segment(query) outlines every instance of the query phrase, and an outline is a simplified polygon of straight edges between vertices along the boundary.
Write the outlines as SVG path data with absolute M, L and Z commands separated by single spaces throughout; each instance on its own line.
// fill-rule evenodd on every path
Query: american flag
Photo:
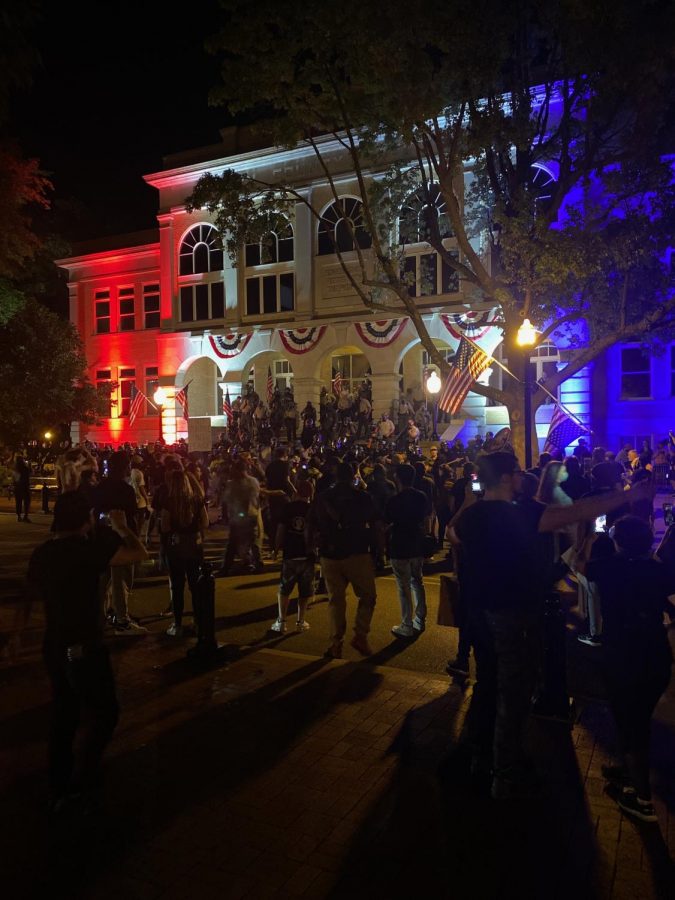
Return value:
M 340 395 L 342 388 L 342 379 L 341 372 L 338 370 L 333 380 L 333 391 L 336 396 Z
M 438 404 L 439 408 L 448 413 L 453 414 L 459 410 L 473 384 L 490 363 L 493 358 L 480 348 L 462 336 L 448 376 L 440 396 Z
M 550 424 L 544 447 L 544 452 L 562 451 L 582 434 L 587 433 L 588 430 L 575 420 L 558 404 L 555 409 Z
M 189 417 L 189 413 L 188 392 L 189 384 L 188 384 L 175 394 L 175 400 L 182 408 L 183 412 L 183 416 L 186 421 Z
M 129 425 L 132 426 L 141 409 L 144 402 L 147 402 L 147 398 L 145 394 L 132 383 L 131 390 L 131 402 L 128 415 L 129 417 Z
M 267 397 L 268 405 L 271 404 L 274 392 L 274 382 L 270 366 L 268 366 L 267 387 Z
M 232 417 L 232 407 L 228 388 L 225 395 L 223 399 L 223 414 L 228 418 L 228 424 Z

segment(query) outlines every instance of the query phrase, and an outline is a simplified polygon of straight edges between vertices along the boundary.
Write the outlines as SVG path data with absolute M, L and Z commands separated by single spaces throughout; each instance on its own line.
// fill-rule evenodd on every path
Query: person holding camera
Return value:
M 506 452 L 495 452 L 479 458 L 479 480 L 484 489 L 484 499 L 465 509 L 450 530 L 451 540 L 462 547 L 462 581 L 469 612 L 469 626 L 476 664 L 476 684 L 465 722 L 464 738 L 472 757 L 472 772 L 491 776 L 491 796 L 499 801 L 530 796 L 536 786 L 532 770 L 523 748 L 523 737 L 529 712 L 535 673 L 533 664 L 537 657 L 537 626 L 546 593 L 550 588 L 551 560 L 540 544 L 540 536 L 561 530 L 574 523 L 592 519 L 619 507 L 628 499 L 632 501 L 647 495 L 651 488 L 644 482 L 627 493 L 620 492 L 584 499 L 570 505 L 546 505 L 540 502 L 519 508 L 512 502 L 521 489 L 522 474 L 516 457 Z
M 314 595 L 314 573 L 315 555 L 307 545 L 306 536 L 307 517 L 314 492 L 312 480 L 306 479 L 298 483 L 296 497 L 285 505 L 277 530 L 275 546 L 282 550 L 282 565 L 278 596 L 278 617 L 271 627 L 271 631 L 284 634 L 287 630 L 286 621 L 290 596 L 297 583 L 299 596 L 296 626 L 298 631 L 308 630 L 310 626 L 306 621 L 306 610 Z

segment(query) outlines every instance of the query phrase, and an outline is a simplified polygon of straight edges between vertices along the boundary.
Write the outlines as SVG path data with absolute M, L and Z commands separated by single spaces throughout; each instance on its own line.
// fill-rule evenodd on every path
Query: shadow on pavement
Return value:
M 0 813 L 5 821 L 12 821 L 11 835 L 4 843 L 3 892 L 12 899 L 68 892 L 68 896 L 86 896 L 95 883 L 130 875 L 145 877 L 134 869 L 138 854 L 156 837 L 172 831 L 174 819 L 182 823 L 177 855 L 191 852 L 183 845 L 191 841 L 190 828 L 204 829 L 215 844 L 224 830 L 236 828 L 227 809 L 228 800 L 251 780 L 282 762 L 297 740 L 337 703 L 357 703 L 367 698 L 381 683 L 382 675 L 359 663 L 335 664 L 321 658 L 267 683 L 263 667 L 250 675 L 264 681 L 259 687 L 251 680 L 240 691 L 236 683 L 228 684 L 226 670 L 216 671 L 210 692 L 226 700 L 163 731 L 158 720 L 156 738 L 110 760 L 106 778 L 107 809 L 105 813 L 92 816 L 87 820 L 59 821 L 50 829 L 36 804 L 38 782 L 34 776 L 17 781 L 0 799 Z M 209 829 L 203 828 L 205 816 L 211 816 Z M 171 673 L 169 679 L 178 676 L 178 665 Z

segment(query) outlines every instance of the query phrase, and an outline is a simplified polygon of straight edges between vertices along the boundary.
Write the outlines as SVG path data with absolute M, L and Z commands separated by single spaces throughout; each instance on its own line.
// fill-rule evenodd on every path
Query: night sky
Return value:
M 161 169 L 163 155 L 219 142 L 218 129 L 228 122 L 225 111 L 208 107 L 208 90 L 218 81 L 218 65 L 203 49 L 204 39 L 216 30 L 217 0 L 179 6 L 141 0 L 134 4 L 44 4 L 42 22 L 32 33 L 32 41 L 43 57 L 29 89 L 16 94 L 9 130 L 19 139 L 24 155 L 37 156 L 54 183 L 53 203 L 59 228 L 72 242 L 156 227 L 157 194 L 141 180 L 143 175 Z

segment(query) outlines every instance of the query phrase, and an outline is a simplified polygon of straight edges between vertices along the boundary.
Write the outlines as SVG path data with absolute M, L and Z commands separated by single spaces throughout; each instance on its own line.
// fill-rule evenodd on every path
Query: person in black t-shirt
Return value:
M 533 642 L 537 618 L 547 586 L 548 560 L 542 560 L 538 535 L 559 530 L 578 521 L 589 520 L 620 506 L 627 498 L 626 494 L 611 493 L 579 501 L 568 506 L 543 504 L 519 509 L 512 501 L 520 489 L 521 476 L 516 458 L 505 452 L 496 452 L 482 457 L 479 462 L 479 479 L 485 488 L 484 499 L 466 509 L 451 530 L 451 540 L 460 544 L 463 554 L 462 579 L 469 610 L 471 638 L 474 647 L 477 680 L 465 725 L 465 736 L 473 754 L 473 765 L 476 771 L 493 772 L 492 795 L 495 799 L 516 798 L 530 793 L 530 768 L 525 758 L 522 741 L 529 710 L 534 676 L 533 663 L 536 657 Z M 638 485 L 631 493 L 630 499 L 637 499 L 647 493 L 646 486 Z
M 27 601 L 14 638 L 18 646 L 20 633 L 28 622 L 32 601 L 44 602 L 46 620 L 43 653 L 52 688 L 52 718 L 49 743 L 49 765 L 53 812 L 59 812 L 73 795 L 92 787 L 104 750 L 112 735 L 118 719 L 118 707 L 108 651 L 103 642 L 104 619 L 98 580 L 108 566 L 128 565 L 147 558 L 147 552 L 134 533 L 127 527 L 124 512 L 110 509 L 111 528 L 93 533 L 93 521 L 89 505 L 81 491 L 70 491 L 58 497 L 54 509 L 54 538 L 36 548 L 30 559 L 27 581 Z M 86 714 L 88 727 L 81 745 L 79 768 L 75 767 L 73 745 L 82 714 Z
M 286 633 L 286 620 L 290 596 L 297 582 L 299 595 L 296 627 L 300 632 L 309 629 L 309 625 L 306 621 L 306 610 L 314 595 L 314 566 L 315 556 L 308 548 L 306 538 L 306 528 L 310 505 L 314 492 L 311 480 L 299 481 L 296 498 L 285 505 L 276 536 L 276 546 L 281 549 L 283 556 L 278 598 L 279 615 L 271 627 L 272 632 Z
M 392 627 L 391 632 L 398 637 L 411 638 L 424 632 L 427 610 L 425 589 L 423 579 L 423 543 L 425 532 L 424 523 L 428 513 L 428 497 L 421 491 L 414 488 L 415 470 L 409 463 L 397 466 L 396 477 L 401 491 L 386 503 L 385 518 L 391 525 L 389 536 L 389 553 L 392 569 L 396 579 L 402 617 L 400 624 Z
M 308 523 L 309 547 L 313 549 L 318 543 L 322 570 L 329 594 L 330 644 L 325 655 L 340 659 L 346 627 L 346 590 L 350 582 L 358 599 L 354 638 L 350 644 L 365 657 L 372 653 L 367 637 L 375 605 L 376 597 L 374 564 L 370 551 L 382 552 L 383 535 L 382 522 L 368 493 L 352 486 L 354 475 L 350 464 L 342 461 L 337 468 L 335 485 L 319 495 L 311 508 Z
M 625 812 L 644 821 L 656 821 L 649 781 L 649 751 L 651 718 L 656 704 L 667 688 L 671 677 L 672 654 L 663 622 L 665 613 L 671 612 L 675 603 L 675 581 L 667 566 L 650 556 L 653 536 L 647 523 L 635 516 L 624 516 L 609 530 L 617 552 L 613 557 L 593 560 L 587 565 L 587 579 L 598 585 L 603 619 L 603 669 L 609 704 L 616 724 L 623 766 L 604 766 L 603 772 L 610 782 L 607 791 Z

